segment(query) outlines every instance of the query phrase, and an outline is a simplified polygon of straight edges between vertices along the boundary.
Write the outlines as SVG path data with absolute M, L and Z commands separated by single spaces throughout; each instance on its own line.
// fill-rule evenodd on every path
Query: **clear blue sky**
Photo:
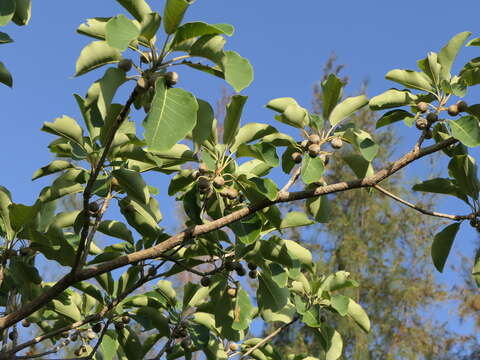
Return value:
M 243 121 L 271 122 L 274 115 L 263 107 L 270 99 L 282 96 L 294 96 L 303 106 L 310 107 L 312 84 L 321 76 L 323 63 L 334 50 L 338 56 L 339 62 L 347 65 L 345 73 L 352 79 L 346 93 L 355 93 L 364 79 L 370 79 L 368 95 L 373 96 L 393 86 L 383 75 L 392 68 L 416 68 L 416 61 L 432 50 L 437 51 L 456 33 L 469 30 L 479 37 L 478 16 L 480 5 L 472 1 L 342 1 L 279 1 L 265 0 L 255 1 L 197 0 L 188 12 L 187 20 L 200 20 L 213 23 L 224 22 L 234 24 L 237 33 L 227 41 L 227 48 L 237 51 L 251 61 L 255 70 L 255 81 L 244 93 L 250 96 Z M 13 191 L 14 201 L 31 204 L 48 179 L 31 182 L 30 178 L 37 168 L 46 164 L 52 159 L 46 147 L 53 137 L 39 131 L 42 124 L 64 114 L 80 118 L 72 93 L 85 94 L 90 83 L 101 76 L 102 69 L 77 79 L 73 78 L 74 65 L 80 51 L 90 40 L 75 33 L 76 27 L 90 17 L 115 15 L 124 11 L 114 0 L 87 0 L 77 1 L 51 0 L 33 2 L 33 16 L 29 26 L 22 28 L 10 25 L 2 29 L 10 34 L 17 43 L 0 46 L 0 58 L 14 75 L 14 90 L 0 86 L 1 125 L 0 142 L 2 169 L 0 183 Z M 180 85 L 198 96 L 215 104 L 225 83 L 203 74 L 180 70 Z M 455 245 L 454 252 L 460 250 L 468 254 L 477 235 L 464 225 Z M 480 55 L 479 48 L 465 48 L 456 64 L 457 69 L 468 60 Z M 456 202 L 443 202 L 438 210 L 462 213 L 469 211 Z M 397 128 L 404 141 L 399 151 L 405 151 L 411 147 L 413 138 L 400 124 Z M 421 176 L 425 174 L 421 164 L 408 174 Z M 153 7 L 160 11 L 164 1 L 151 1 Z M 447 272 L 442 278 L 452 282 L 457 277 Z M 141 119 L 142 114 L 136 114 L 136 118 Z M 478 87 L 473 92 L 478 94 Z

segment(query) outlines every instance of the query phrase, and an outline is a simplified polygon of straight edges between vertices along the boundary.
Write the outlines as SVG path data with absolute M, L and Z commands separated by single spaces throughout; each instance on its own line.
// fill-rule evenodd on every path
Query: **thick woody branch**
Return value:
M 390 192 L 382 187 L 378 185 L 374 185 L 373 188 L 374 188 L 385 195 L 417 211 L 426 215 L 448 219 L 457 221 L 475 218 L 475 214 L 461 215 L 454 215 L 437 212 L 428 210 L 421 207 L 415 204 L 409 202 Z
M 453 137 L 422 149 L 416 148 L 388 166 L 371 176 L 361 179 L 322 186 L 309 190 L 279 193 L 276 200 L 260 202 L 238 210 L 221 218 L 202 225 L 198 225 L 187 229 L 175 235 L 155 246 L 113 259 L 89 268 L 82 269 L 75 273 L 68 273 L 52 287 L 17 311 L 0 318 L 0 330 L 8 327 L 20 321 L 42 307 L 45 304 L 58 296 L 70 286 L 80 281 L 85 280 L 130 264 L 139 261 L 161 257 L 166 252 L 181 244 L 186 240 L 208 233 L 240 220 L 258 211 L 274 204 L 295 201 L 348 190 L 374 186 L 416 160 L 441 150 L 457 142 Z

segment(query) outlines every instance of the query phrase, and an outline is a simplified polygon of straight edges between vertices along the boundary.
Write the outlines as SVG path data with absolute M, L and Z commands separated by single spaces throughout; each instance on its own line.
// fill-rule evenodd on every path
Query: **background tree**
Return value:
M 344 336 L 346 345 L 344 357 L 350 359 L 418 359 L 421 354 L 425 359 L 435 358 L 443 354 L 457 341 L 461 343 L 460 337 L 448 331 L 439 321 L 424 313 L 424 309 L 437 304 L 442 304 L 448 297 L 445 287 L 436 282 L 429 262 L 431 241 L 438 228 L 439 222 L 429 217 L 420 217 L 409 208 L 399 207 L 386 196 L 378 196 L 371 190 L 358 190 L 341 193 L 329 202 L 328 221 L 312 226 L 311 232 L 306 233 L 297 229 L 291 231 L 292 239 L 304 243 L 316 256 L 317 269 L 321 273 L 328 273 L 338 270 L 347 270 L 363 285 L 350 294 L 366 308 L 371 309 L 370 316 L 373 326 L 368 336 L 342 321 L 336 325 Z M 322 347 L 317 338 L 308 326 L 296 324 L 282 333 L 274 342 L 286 353 L 298 350 L 320 352 Z M 341 160 L 351 156 L 351 149 L 332 153 L 325 179 L 329 183 L 336 183 L 353 171 Z M 375 161 L 376 165 L 390 161 L 400 139 L 390 127 L 376 133 L 376 141 L 385 150 L 377 156 Z M 329 74 L 334 73 L 339 76 L 344 66 L 335 66 L 336 58 L 333 54 L 326 63 L 322 79 L 314 86 L 313 107 L 315 113 L 320 114 L 323 107 L 322 82 L 326 81 Z M 378 116 L 369 109 L 364 109 L 351 116 L 351 121 L 364 129 L 374 132 Z M 405 175 L 398 173 L 383 186 L 407 199 L 413 197 L 405 188 Z M 422 196 L 419 202 L 424 208 L 435 208 L 434 197 Z M 342 82 L 347 83 L 349 78 L 343 77 Z M 327 321 L 335 321 L 332 317 Z

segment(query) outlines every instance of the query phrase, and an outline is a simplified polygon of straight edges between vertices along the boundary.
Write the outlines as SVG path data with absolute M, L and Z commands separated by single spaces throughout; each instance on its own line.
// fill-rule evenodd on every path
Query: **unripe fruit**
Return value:
M 248 263 L 247 265 L 250 270 L 255 270 L 257 269 L 257 265 L 253 263 Z
M 210 286 L 211 282 L 211 279 L 207 276 L 205 276 L 201 278 L 201 285 L 205 287 L 206 287 Z
M 462 100 L 457 102 L 458 111 L 461 112 L 466 112 L 468 108 L 468 104 L 464 101 Z
M 417 105 L 418 110 L 422 113 L 425 113 L 428 109 L 428 103 L 424 102 L 419 102 Z
M 238 196 L 238 191 L 236 189 L 232 188 L 231 188 L 229 190 L 228 188 L 228 193 L 227 195 L 228 199 L 233 200 L 235 200 Z
M 229 193 L 228 189 L 222 189 L 219 193 L 222 197 L 227 198 Z
M 438 115 L 435 113 L 429 113 L 426 118 L 430 125 L 431 124 L 432 124 L 436 122 L 437 120 L 438 122 Z
M 182 327 L 179 331 L 179 334 L 181 338 L 186 337 L 188 336 L 188 332 L 187 329 L 183 328 Z
M 200 175 L 200 171 L 198 170 L 196 170 L 192 172 L 192 177 L 195 181 Z
M 236 267 L 235 262 L 233 262 L 229 261 L 225 263 L 225 267 L 228 271 L 232 271 L 235 270 Z
M 308 148 L 309 143 L 308 140 L 303 140 L 300 145 L 301 145 L 301 147 L 305 150 L 309 149 Z
M 210 188 L 210 182 L 207 178 L 203 177 L 199 177 L 197 181 L 197 185 L 200 191 L 201 192 L 205 192 L 209 190 Z
M 125 206 L 124 211 L 127 213 L 133 213 L 135 211 L 135 207 L 131 204 L 127 204 L 129 205 Z
M 181 341 L 180 346 L 184 349 L 186 350 L 189 349 L 192 344 L 192 340 L 191 339 L 187 337 L 188 338 L 185 338 Z
M 26 328 L 28 328 L 31 324 L 29 320 L 28 319 L 24 319 L 22 322 L 22 326 Z
M 213 185 L 217 188 L 222 188 L 220 187 L 224 186 L 225 182 L 224 178 L 221 176 L 216 176 L 213 181 Z
M 427 128 L 429 124 L 428 125 L 428 120 L 423 118 L 419 118 L 415 121 L 415 125 L 419 130 L 423 130 Z
M 293 152 L 295 153 L 292 153 L 291 157 L 293 161 L 297 164 L 302 162 L 302 154 L 298 152 Z
M 123 322 L 116 322 L 115 325 L 115 329 L 118 331 L 120 331 L 124 329 L 125 325 Z
M 239 264 L 240 265 L 236 267 L 235 270 L 238 276 L 243 276 L 247 273 L 246 272 L 243 266 Z
M 343 144 L 343 142 L 341 138 L 336 137 L 331 140 L 331 144 L 332 148 L 337 149 L 338 149 L 342 148 Z
M 88 330 L 87 333 L 87 335 L 86 335 L 89 340 L 93 340 L 96 337 L 95 332 L 91 331 L 93 330 Z
M 236 297 L 237 291 L 235 288 L 228 288 L 227 293 L 229 296 L 233 298 Z
M 64 338 L 68 338 L 69 336 L 69 331 L 63 331 L 61 334 L 62 337 Z
M 251 270 L 249 273 L 249 277 L 252 279 L 254 279 L 258 277 L 258 271 L 256 270 Z
M 92 326 L 92 330 L 96 333 L 100 333 L 102 330 L 102 325 L 101 323 L 97 323 Z
M 308 137 L 308 142 L 309 140 L 310 144 L 317 144 L 317 146 L 320 142 L 320 140 L 321 140 L 319 135 L 315 134 L 312 134 Z
M 424 138 L 427 139 L 431 139 L 433 137 L 433 133 L 432 133 L 431 129 L 428 128 L 424 130 Z
M 207 173 L 208 173 L 208 169 L 206 165 L 206 164 L 203 163 L 199 165 L 198 171 L 199 171 L 201 175 L 203 175 Z
M 127 315 L 125 315 L 121 317 L 121 320 L 123 324 L 128 324 L 130 321 L 130 317 Z
M 453 104 L 449 106 L 447 111 L 450 116 L 457 116 L 459 113 L 458 105 L 454 104 Z
M 148 271 L 148 275 L 151 276 L 155 276 L 157 272 L 155 268 L 154 267 L 150 267 Z
M 178 73 L 174 72 L 167 72 L 165 76 L 167 86 L 169 86 L 170 87 L 175 85 L 176 84 L 177 84 L 179 77 Z
M 317 144 L 310 144 L 308 148 L 308 152 L 311 157 L 317 157 L 320 152 L 320 146 Z
M 234 343 L 230 343 L 229 345 L 229 349 L 232 351 L 237 351 L 239 348 L 238 344 Z
M 76 334 L 72 334 L 70 337 L 70 339 L 73 343 L 74 342 L 78 339 L 78 335 L 75 333 Z
M 92 202 L 90 203 L 88 208 L 90 212 L 94 213 L 98 212 L 99 208 L 100 208 L 98 203 L 96 202 Z
M 118 68 L 126 72 L 130 71 L 132 67 L 132 60 L 128 59 L 122 59 L 117 65 Z
M 34 250 L 28 247 L 24 247 L 26 248 L 22 248 L 19 250 L 20 254 L 20 255 L 25 256 L 29 256 L 34 254 L 35 252 Z

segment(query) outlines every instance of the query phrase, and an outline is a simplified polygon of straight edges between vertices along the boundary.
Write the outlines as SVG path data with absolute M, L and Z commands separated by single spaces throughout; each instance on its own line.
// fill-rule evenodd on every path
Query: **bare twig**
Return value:
M 253 352 L 267 343 L 299 319 L 299 318 L 298 314 L 293 320 L 288 323 L 286 323 L 271 333 L 254 346 L 251 348 L 240 357 L 240 359 L 243 359 L 250 355 Z M 242 354 L 241 352 L 237 352 L 230 355 L 229 356 L 229 357 L 233 357 Z
M 461 215 L 456 215 L 446 214 L 428 210 L 420 207 L 417 205 L 409 202 L 390 192 L 378 185 L 373 185 L 373 189 L 374 188 L 382 193 L 387 196 L 401 203 L 422 213 L 428 215 L 438 217 L 445 218 L 458 221 L 461 220 L 471 219 L 475 217 L 475 214 Z
M 298 167 L 294 172 L 290 179 L 280 191 L 281 193 L 288 192 L 288 191 L 290 188 L 296 181 L 299 177 L 301 173 L 301 167 Z
M 291 192 L 279 193 L 274 201 L 263 201 L 238 210 L 223 217 L 205 224 L 193 226 L 181 232 L 150 248 L 145 249 L 107 261 L 89 268 L 81 269 L 74 274 L 70 273 L 61 278 L 57 283 L 37 297 L 16 311 L 0 318 L 0 331 L 20 321 L 42 307 L 46 303 L 59 295 L 69 287 L 77 282 L 91 278 L 138 261 L 157 258 L 166 252 L 181 244 L 190 238 L 208 233 L 240 220 L 258 211 L 274 204 L 295 201 L 348 190 L 374 186 L 414 161 L 443 149 L 457 142 L 453 137 L 432 145 L 419 149 L 415 149 L 371 176 L 361 179 L 320 186 L 313 189 Z

